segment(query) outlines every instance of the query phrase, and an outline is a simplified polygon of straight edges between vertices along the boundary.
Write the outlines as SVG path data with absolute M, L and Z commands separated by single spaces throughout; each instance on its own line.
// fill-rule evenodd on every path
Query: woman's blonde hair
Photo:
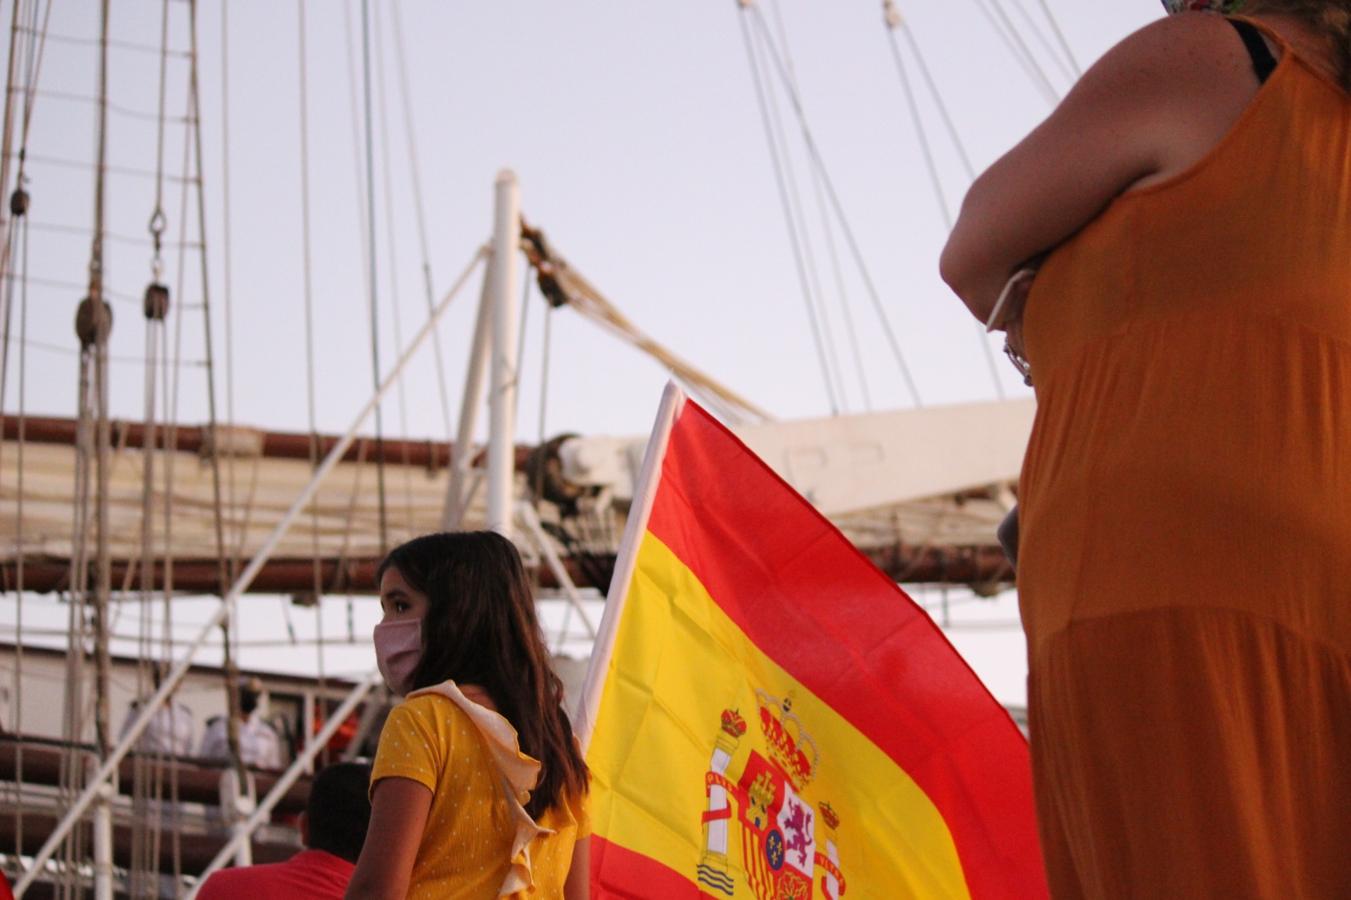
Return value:
M 1272 13 L 1292 15 L 1304 20 L 1311 27 L 1329 40 L 1333 61 L 1337 68 L 1338 79 L 1344 90 L 1351 92 L 1351 0 L 1247 0 L 1238 12 L 1245 13 Z

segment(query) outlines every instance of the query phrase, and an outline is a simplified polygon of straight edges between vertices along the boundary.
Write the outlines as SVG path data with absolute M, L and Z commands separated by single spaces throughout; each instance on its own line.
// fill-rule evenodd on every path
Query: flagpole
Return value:
M 661 475 L 661 470 L 673 424 L 685 405 L 687 395 L 672 381 L 668 381 L 663 393 L 637 482 L 634 486 L 634 501 L 631 505 L 602 616 L 577 710 L 574 729 L 584 754 L 587 750 L 596 720 L 616 633 L 633 575 L 640 544 L 646 531 Z

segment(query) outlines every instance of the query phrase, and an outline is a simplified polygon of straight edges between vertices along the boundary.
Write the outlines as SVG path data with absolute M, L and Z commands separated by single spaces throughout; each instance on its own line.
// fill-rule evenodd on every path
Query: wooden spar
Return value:
M 310 436 L 304 433 L 268 431 L 236 426 L 230 430 L 219 426 L 217 430 L 230 452 L 240 455 L 255 455 L 275 459 L 310 459 Z M 383 443 L 385 460 L 392 463 L 403 463 L 433 469 L 448 467 L 454 448 L 452 442 L 414 439 L 403 440 L 384 438 Z M 25 417 L 25 442 L 74 446 L 78 423 L 74 418 L 30 416 Z M 180 452 L 204 454 L 210 450 L 209 428 L 205 426 L 180 426 L 176 430 L 175 447 Z M 124 420 L 112 420 L 112 446 L 140 449 L 144 447 L 146 437 L 143 423 Z M 374 437 L 359 437 L 343 456 L 341 462 L 370 461 L 374 460 Z M 3 440 L 18 441 L 18 419 L 12 416 L 2 416 Z M 523 469 L 533 447 L 518 444 L 515 449 L 515 464 L 518 471 Z M 334 435 L 320 435 L 318 453 L 322 458 L 340 439 Z M 168 428 L 156 428 L 152 439 L 157 449 L 167 449 Z M 474 465 L 483 464 L 483 453 Z
M 894 579 L 910 584 L 937 583 L 1006 586 L 1014 580 L 1012 571 L 1001 550 L 995 547 L 927 548 L 899 545 L 860 549 L 875 564 Z M 248 589 L 250 593 L 309 595 L 313 589 L 313 560 L 309 558 L 273 558 L 266 563 Z M 327 558 L 320 561 L 321 574 L 326 590 L 337 593 L 374 594 L 374 572 L 380 560 L 374 556 L 342 559 Z M 210 594 L 219 589 L 215 558 L 175 559 L 173 569 L 174 589 L 188 594 Z M 25 591 L 46 593 L 67 588 L 71 566 L 68 561 L 38 557 L 25 558 Z M 614 565 L 614 554 L 593 554 L 590 567 L 575 557 L 563 557 L 564 566 L 577 587 L 594 587 L 604 592 L 608 585 L 599 583 L 591 572 L 611 573 Z M 12 585 L 16 576 L 14 560 L 0 562 L 0 585 Z M 125 583 L 129 561 L 116 559 L 112 563 L 112 582 Z M 560 586 L 547 567 L 541 567 L 538 574 L 540 586 L 553 589 Z M 151 574 L 156 591 L 163 585 L 163 566 L 157 562 Z

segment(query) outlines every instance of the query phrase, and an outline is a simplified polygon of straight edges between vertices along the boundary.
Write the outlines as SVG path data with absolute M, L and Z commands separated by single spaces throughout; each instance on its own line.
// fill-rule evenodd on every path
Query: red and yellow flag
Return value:
M 728 430 L 670 386 L 649 447 L 587 682 L 579 724 L 592 774 L 592 884 L 594 897 L 693 898 L 887 898 L 917 897 L 1034 898 L 1047 895 L 1036 833 L 1027 746 L 1017 728 L 922 610 Z

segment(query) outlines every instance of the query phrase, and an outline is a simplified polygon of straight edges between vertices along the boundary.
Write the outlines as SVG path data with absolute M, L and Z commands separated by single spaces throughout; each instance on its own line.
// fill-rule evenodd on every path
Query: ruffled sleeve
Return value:
M 531 842 L 538 836 L 552 834 L 553 830 L 540 825 L 529 815 L 524 806 L 538 781 L 542 766 L 539 761 L 521 752 L 517 732 L 504 716 L 469 699 L 452 680 L 413 692 L 408 699 L 429 694 L 438 694 L 452 701 L 465 713 L 484 739 L 495 767 L 513 827 L 511 862 L 497 895 L 506 896 L 530 889 L 534 883 L 530 850 Z

